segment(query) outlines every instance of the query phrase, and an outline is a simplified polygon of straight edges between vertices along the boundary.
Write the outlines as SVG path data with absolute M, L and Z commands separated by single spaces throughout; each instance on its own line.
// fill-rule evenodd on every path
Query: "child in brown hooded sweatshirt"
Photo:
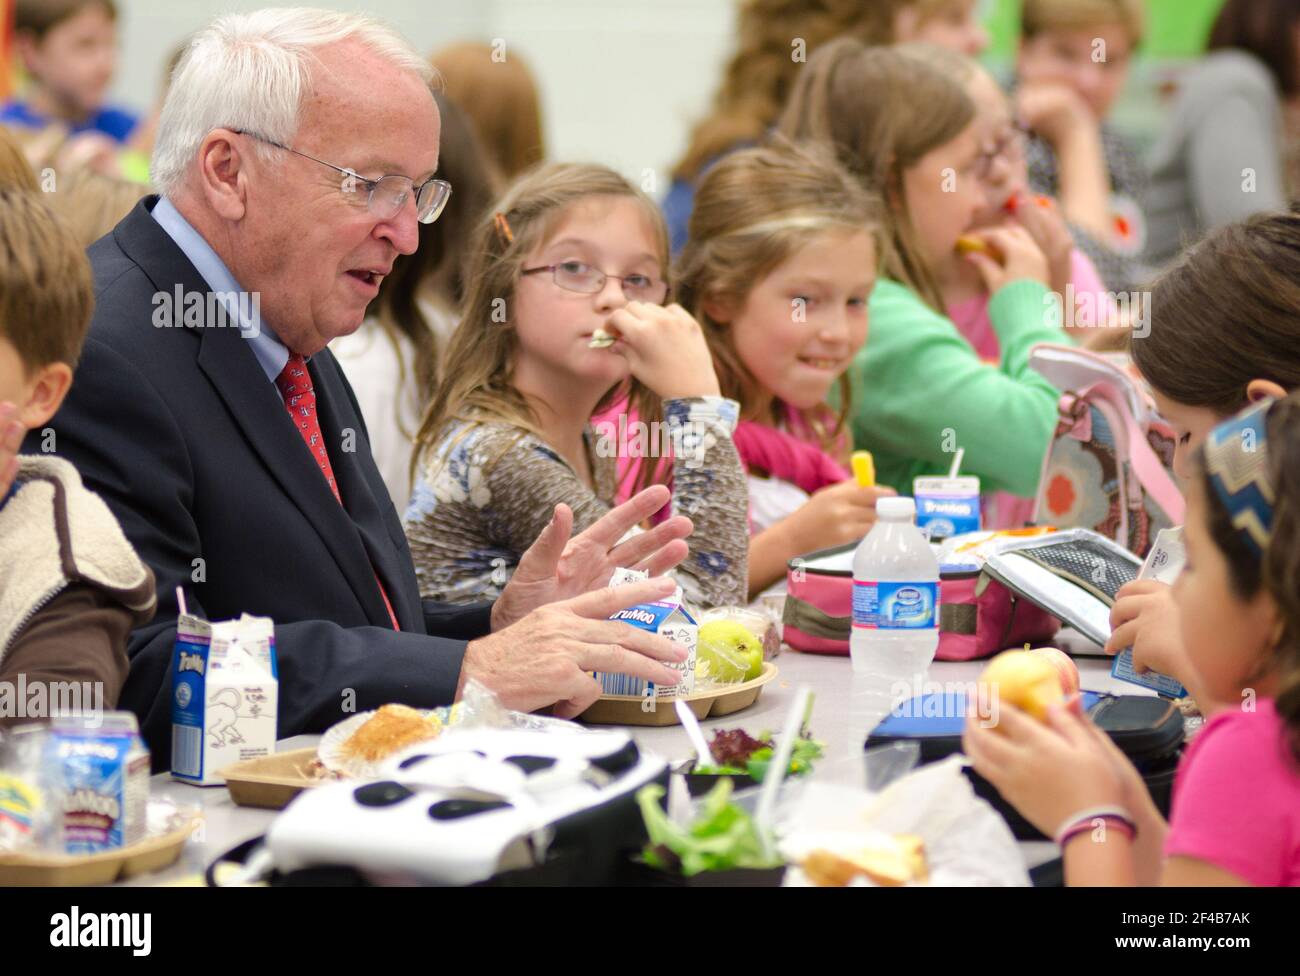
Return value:
M 104 501 L 84 487 L 74 466 L 51 455 L 21 455 L 16 452 L 28 430 L 41 430 L 58 409 L 68 389 L 93 310 L 91 268 L 74 236 L 44 205 L 39 194 L 17 189 L 0 189 L 0 726 L 48 718 L 53 708 L 91 710 L 114 707 L 129 667 L 125 651 L 127 633 L 154 615 L 155 591 L 153 575 L 135 553 Z

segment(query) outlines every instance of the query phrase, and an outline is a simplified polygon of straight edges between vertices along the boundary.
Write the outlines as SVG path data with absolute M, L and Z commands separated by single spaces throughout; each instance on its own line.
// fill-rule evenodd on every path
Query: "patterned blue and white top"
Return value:
M 672 455 L 672 512 L 687 515 L 694 524 L 688 558 L 675 571 L 687 602 L 698 609 L 747 603 L 748 501 L 746 477 L 732 439 L 740 408 L 734 401 L 717 397 L 665 400 L 663 430 L 587 429 L 583 437 L 596 486 L 594 492 L 555 449 L 528 430 L 495 420 L 455 423 L 432 451 L 418 479 L 404 521 L 423 598 L 454 603 L 494 599 L 502 592 L 521 556 L 551 519 L 556 503 L 566 503 L 574 512 L 574 534 L 583 531 L 611 509 L 615 501 L 618 452 L 630 450 L 648 458 Z

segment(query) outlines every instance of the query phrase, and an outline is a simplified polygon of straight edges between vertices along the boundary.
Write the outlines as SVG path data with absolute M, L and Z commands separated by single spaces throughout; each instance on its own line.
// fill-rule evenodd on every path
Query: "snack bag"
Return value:
M 50 812 L 40 781 L 42 741 L 38 738 L 45 735 L 44 729 L 30 727 L 23 730 L 0 734 L 0 854 L 24 850 L 44 845 L 48 840 Z
M 174 778 L 197 785 L 218 785 L 224 782 L 218 771 L 234 763 L 271 754 L 276 742 L 278 687 L 273 621 L 245 614 L 238 619 L 211 624 L 199 618 L 184 613 L 179 617 L 173 660 L 173 721 L 171 771 Z

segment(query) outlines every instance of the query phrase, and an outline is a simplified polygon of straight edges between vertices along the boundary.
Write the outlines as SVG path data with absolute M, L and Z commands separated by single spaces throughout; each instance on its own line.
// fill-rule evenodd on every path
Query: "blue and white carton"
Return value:
M 236 620 L 212 623 L 184 613 L 179 617 L 173 660 L 171 771 L 173 778 L 197 785 L 218 785 L 225 782 L 218 772 L 237 762 L 273 754 L 277 728 L 278 682 L 273 620 L 246 614 Z
M 57 843 L 68 855 L 94 854 L 127 847 L 145 838 L 150 771 L 150 756 L 139 735 L 135 716 L 128 712 L 109 712 L 88 724 L 81 715 L 54 718 L 48 733 L 46 765 L 50 800 L 55 808 Z
M 621 673 L 595 672 L 594 677 L 600 682 L 603 694 L 661 699 L 673 699 L 693 694 L 698 642 L 698 624 L 685 607 L 681 590 L 679 586 L 673 595 L 662 600 L 634 605 L 618 611 L 609 618 L 664 637 L 687 649 L 688 657 L 681 663 L 661 662 L 682 674 L 682 680 L 675 686 L 658 686 L 641 678 Z M 646 578 L 646 573 L 619 568 L 611 580 L 611 587 Z
M 981 525 L 980 480 L 975 476 L 942 477 L 938 476 L 924 476 L 913 479 L 913 491 L 916 507 L 916 524 L 933 540 L 943 539 L 964 533 L 980 531 Z

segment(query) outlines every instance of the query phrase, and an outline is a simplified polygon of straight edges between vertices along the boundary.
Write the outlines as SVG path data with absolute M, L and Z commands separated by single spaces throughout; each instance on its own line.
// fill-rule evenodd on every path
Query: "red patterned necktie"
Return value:
M 316 408 L 316 398 L 305 360 L 301 355 L 291 353 L 287 362 L 276 380 L 276 384 L 291 418 L 321 471 L 337 501 L 342 504 L 341 498 L 320 428 Z M 394 630 L 400 629 L 390 602 L 382 583 L 376 573 L 375 578 Z

